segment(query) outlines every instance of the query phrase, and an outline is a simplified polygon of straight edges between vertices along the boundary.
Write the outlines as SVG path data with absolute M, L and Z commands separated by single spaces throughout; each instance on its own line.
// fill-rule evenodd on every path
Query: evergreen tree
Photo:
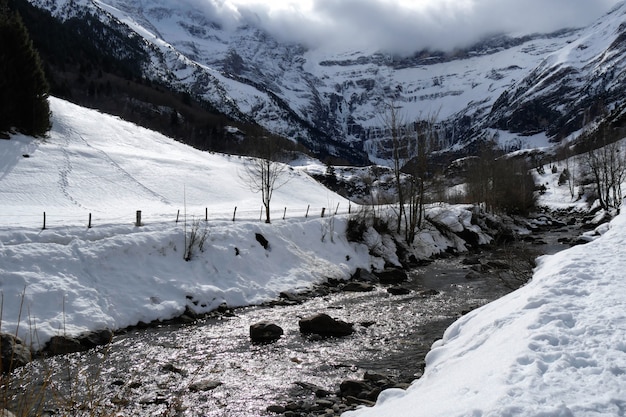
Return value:
M 50 112 L 48 100 L 48 86 L 40 58 L 31 41 L 27 30 L 17 12 L 10 10 L 6 0 L 0 0 L 0 131 L 6 132 L 14 129 L 25 134 L 36 136 L 44 135 L 50 128 Z

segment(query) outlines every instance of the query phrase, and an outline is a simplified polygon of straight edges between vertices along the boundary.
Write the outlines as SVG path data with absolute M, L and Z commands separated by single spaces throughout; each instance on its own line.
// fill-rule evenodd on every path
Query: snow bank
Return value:
M 613 221 L 601 237 L 590 243 L 563 251 L 555 255 L 542 257 L 531 282 L 520 289 L 464 316 L 449 327 L 440 341 L 436 342 L 427 356 L 425 374 L 405 391 L 395 389 L 383 392 L 376 406 L 345 413 L 345 417 L 426 416 L 611 416 L 622 415 L 626 412 L 625 390 L 626 384 L 626 282 L 622 273 L 626 268 L 626 258 L 619 255 L 626 244 L 626 215 L 622 214 Z

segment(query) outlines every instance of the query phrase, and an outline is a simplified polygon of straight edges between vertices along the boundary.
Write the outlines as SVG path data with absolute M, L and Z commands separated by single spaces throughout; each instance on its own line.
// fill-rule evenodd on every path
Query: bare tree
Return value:
M 246 163 L 243 171 L 239 174 L 242 181 L 247 184 L 251 191 L 261 193 L 262 202 L 265 212 L 265 223 L 271 223 L 270 212 L 270 205 L 274 190 L 278 189 L 290 179 L 284 174 L 288 166 L 279 161 L 281 154 L 276 143 L 272 138 L 264 137 L 260 137 L 258 157 L 250 158 Z
M 626 159 L 619 143 L 613 142 L 588 152 L 586 162 L 592 176 L 596 189 L 601 207 L 606 210 L 615 209 L 619 209 L 622 201 L 622 195 L 621 184 L 626 178 Z
M 404 169 L 410 177 L 406 183 L 407 207 L 405 211 L 405 237 L 407 242 L 413 242 L 417 231 L 422 225 L 424 214 L 424 210 L 426 186 L 426 179 L 430 176 L 428 160 L 430 153 L 438 149 L 438 136 L 436 126 L 436 115 L 432 115 L 424 120 L 416 121 L 414 124 L 415 138 L 410 138 L 407 148 L 410 155 L 412 155 L 412 159 L 405 165 Z
M 396 185 L 397 198 L 398 202 L 396 232 L 400 234 L 404 225 L 405 239 L 409 244 L 413 241 L 417 231 L 423 222 L 426 185 L 426 178 L 428 174 L 428 158 L 430 153 L 437 149 L 437 134 L 435 126 L 436 114 L 413 123 L 406 123 L 393 101 L 386 105 L 386 111 L 383 116 L 383 121 L 391 136 L 393 173 Z
M 405 192 L 403 184 L 403 178 L 402 169 L 408 160 L 407 149 L 407 139 L 404 130 L 404 118 L 400 114 L 395 101 L 387 102 L 385 111 L 382 115 L 384 125 L 389 131 L 391 135 L 392 147 L 392 155 L 393 171 L 395 180 L 398 203 L 397 222 L 396 233 L 400 234 L 405 212 Z

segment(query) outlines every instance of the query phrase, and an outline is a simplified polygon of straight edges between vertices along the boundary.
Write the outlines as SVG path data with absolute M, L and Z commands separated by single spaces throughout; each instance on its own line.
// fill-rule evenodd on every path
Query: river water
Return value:
M 298 305 L 266 307 L 250 307 L 235 310 L 234 315 L 202 320 L 192 325 L 164 325 L 147 329 L 130 330 L 115 337 L 110 345 L 83 353 L 60 356 L 38 361 L 20 371 L 19 395 L 36 395 L 43 383 L 50 383 L 47 402 L 41 405 L 40 414 L 61 415 L 80 415 L 78 411 L 64 412 L 62 408 L 81 403 L 83 415 L 164 416 L 252 416 L 273 415 L 265 410 L 269 405 L 283 404 L 296 398 L 306 398 L 311 392 L 300 388 L 308 383 L 334 393 L 343 379 L 361 379 L 366 371 L 391 375 L 395 381 L 411 382 L 422 374 L 424 357 L 433 342 L 441 337 L 445 329 L 462 314 L 504 295 L 522 283 L 516 276 L 521 269 L 528 273 L 527 261 L 536 255 L 555 252 L 568 246 L 557 243 L 558 238 L 574 234 L 569 228 L 542 232 L 534 243 L 519 243 L 504 250 L 496 250 L 476 255 L 484 266 L 492 259 L 498 261 L 485 272 L 467 277 L 472 267 L 461 257 L 440 259 L 411 271 L 409 281 L 402 285 L 412 291 L 406 295 L 390 295 L 382 285 L 367 293 L 336 292 L 326 296 L 311 298 Z M 355 323 L 355 333 L 344 338 L 320 338 L 300 335 L 298 319 L 318 313 L 326 313 L 338 319 Z M 283 328 L 284 334 L 276 343 L 264 345 L 251 344 L 248 326 L 262 320 L 274 322 Z M 500 261 L 524 267 L 503 270 Z

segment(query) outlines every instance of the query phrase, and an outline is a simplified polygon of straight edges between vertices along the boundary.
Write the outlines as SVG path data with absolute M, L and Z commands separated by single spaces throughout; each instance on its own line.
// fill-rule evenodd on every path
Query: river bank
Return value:
M 506 293 L 523 283 L 515 276 L 521 268 L 503 268 L 515 255 L 521 264 L 528 263 L 529 257 L 522 247 L 537 253 L 568 247 L 565 242 L 579 233 L 577 226 L 545 217 L 534 219 L 535 229 L 514 246 L 484 248 L 460 257 L 445 255 L 429 264 L 417 267 L 409 273 L 409 280 L 402 284 L 410 293 L 402 295 L 389 294 L 387 286 L 377 285 L 372 291 L 360 293 L 340 291 L 346 282 L 336 282 L 334 286 L 319 286 L 317 290 L 284 297 L 283 303 L 232 310 L 199 319 L 192 325 L 165 323 L 145 329 L 131 328 L 115 337 L 110 345 L 82 353 L 54 357 L 29 368 L 20 380 L 32 380 L 29 387 L 46 378 L 53 380 L 59 391 L 78 393 L 85 388 L 98 393 L 102 404 L 132 414 L 171 413 L 163 415 L 231 415 L 247 416 L 279 413 L 286 416 L 309 415 L 335 415 L 358 404 L 368 404 L 383 387 L 396 386 L 404 387 L 421 374 L 424 355 L 449 324 L 461 315 Z M 300 335 L 297 325 L 299 318 L 325 311 L 332 316 L 355 324 L 355 333 L 345 338 L 321 338 Z M 284 328 L 284 334 L 275 344 L 259 345 L 250 342 L 248 331 L 250 324 L 268 319 Z

